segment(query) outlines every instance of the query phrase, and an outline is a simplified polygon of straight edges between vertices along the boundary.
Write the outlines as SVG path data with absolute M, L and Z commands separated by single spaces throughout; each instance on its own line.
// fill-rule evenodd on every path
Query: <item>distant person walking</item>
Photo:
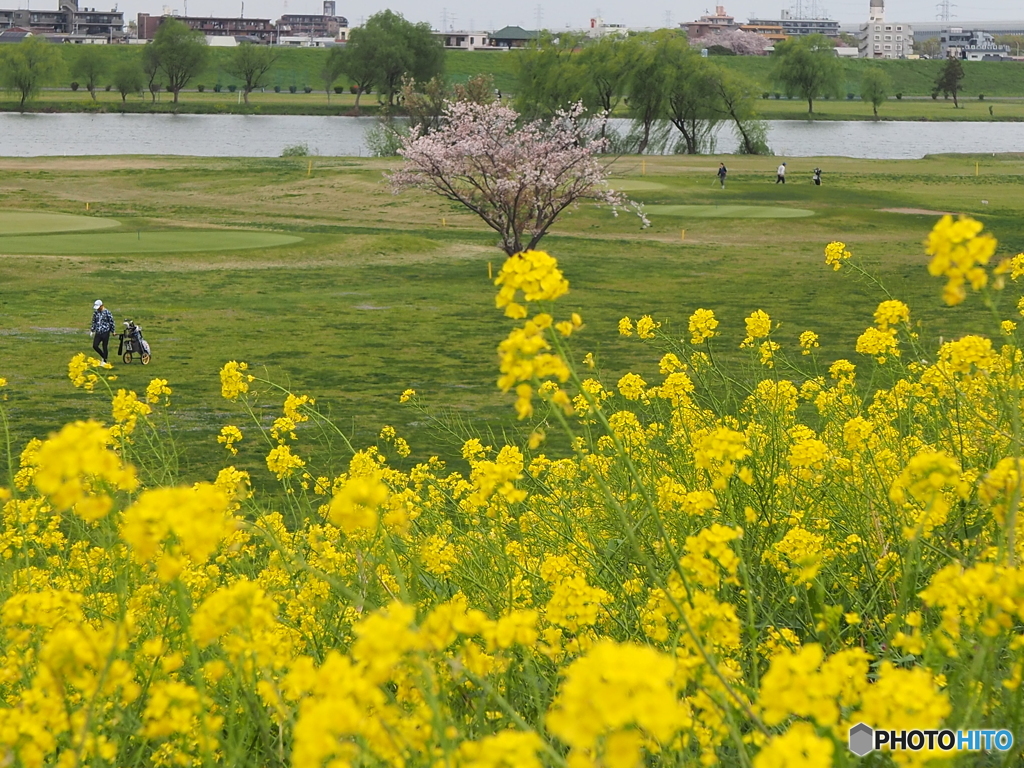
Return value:
M 721 188 L 724 190 L 727 173 L 727 169 L 723 162 L 721 162 L 717 172 L 717 175 L 721 185 Z
M 776 184 L 780 183 L 785 184 L 786 167 L 786 163 L 784 162 L 777 168 L 777 179 Z
M 109 339 L 115 328 L 115 323 L 111 312 L 106 308 L 101 300 L 97 299 L 94 303 L 94 309 L 90 334 L 93 338 L 93 348 L 105 364 L 107 362 Z

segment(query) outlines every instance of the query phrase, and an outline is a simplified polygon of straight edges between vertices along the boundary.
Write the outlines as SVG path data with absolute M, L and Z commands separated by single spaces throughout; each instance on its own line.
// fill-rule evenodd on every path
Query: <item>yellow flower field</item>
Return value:
M 981 301 L 992 310 L 993 338 L 970 335 L 922 349 L 912 308 L 886 293 L 853 351 L 819 378 L 800 371 L 820 350 L 813 328 L 790 350 L 772 340 L 778 321 L 755 307 L 742 327 L 729 327 L 701 308 L 676 332 L 666 320 L 623 318 L 618 329 L 661 361 L 656 383 L 633 373 L 603 382 L 583 317 L 559 317 L 557 299 L 571 288 L 550 255 L 532 251 L 508 259 L 497 278 L 496 305 L 514 324 L 498 346 L 497 383 L 532 429 L 521 445 L 465 441 L 466 474 L 434 459 L 405 468 L 410 445 L 387 425 L 376 448 L 353 448 L 306 394 L 286 392 L 234 360 L 221 370 L 222 393 L 238 410 L 218 439 L 230 461 L 240 441 L 265 443 L 267 468 L 283 486 L 274 499 L 252 496 L 248 474 L 228 465 L 211 482 L 174 487 L 165 415 L 176 384 L 156 378 L 142 395 L 118 388 L 98 361 L 79 355 L 69 365 L 70 384 L 111 395 L 111 423 L 72 423 L 25 447 L 0 494 L 3 503 L 0 668 L 0 765 L 37 766 L 407 766 L 477 768 L 692 766 L 812 768 L 858 764 L 846 741 L 854 723 L 896 732 L 981 729 L 1024 734 L 1024 521 L 1022 517 L 1022 351 L 1016 335 L 1014 281 L 1024 275 L 1024 254 L 1002 260 L 978 222 L 945 218 L 925 244 L 946 302 Z M 871 765 L 1017 765 L 1022 749 L 992 742 L 986 752 L 951 749 L 885 750 Z M 843 243 L 830 243 L 820 268 L 867 276 Z M 721 368 L 714 352 L 723 345 L 748 348 L 751 375 Z M 545 454 L 548 431 L 570 435 L 569 455 Z M 255 403 L 282 403 L 273 425 L 258 419 Z M 417 409 L 415 391 L 394 394 Z

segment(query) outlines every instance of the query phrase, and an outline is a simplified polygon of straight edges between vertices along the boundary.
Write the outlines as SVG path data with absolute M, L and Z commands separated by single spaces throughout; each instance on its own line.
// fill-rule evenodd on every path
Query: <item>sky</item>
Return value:
M 743 22 L 752 17 L 778 18 L 781 8 L 795 9 L 795 0 L 686 0 L 678 3 L 667 0 L 634 0 L 628 3 L 605 0 L 530 0 L 516 3 L 490 2 L 482 5 L 476 0 L 337 0 L 337 12 L 348 19 L 353 26 L 377 11 L 389 8 L 416 22 L 425 21 L 438 30 L 446 18 L 445 29 L 476 29 L 493 30 L 506 25 L 518 25 L 528 29 L 537 29 L 538 11 L 543 28 L 554 30 L 588 27 L 590 18 L 600 16 L 608 23 L 622 23 L 632 28 L 659 27 L 694 20 L 707 11 L 714 12 L 714 2 L 724 2 L 726 12 Z M 165 3 L 173 10 L 195 16 L 236 16 L 241 12 L 242 0 L 120 0 L 118 8 L 125 12 L 126 21 L 134 18 L 138 12 L 161 14 Z M 952 21 L 1015 20 L 1024 18 L 1024 5 L 1018 0 L 982 0 L 978 5 L 960 0 L 951 4 Z M 244 0 L 245 17 L 276 19 L 284 13 L 322 13 L 322 0 Z M 843 23 L 856 23 L 867 19 L 869 0 L 800 0 L 807 16 L 815 3 L 818 11 Z M 894 21 L 923 22 L 937 20 L 936 0 L 886 0 L 886 16 Z M 36 8 L 57 6 L 56 0 L 10 0 L 2 5 L 25 7 L 29 1 Z M 91 0 L 79 0 L 80 7 L 85 7 Z M 112 0 L 98 0 L 105 8 Z

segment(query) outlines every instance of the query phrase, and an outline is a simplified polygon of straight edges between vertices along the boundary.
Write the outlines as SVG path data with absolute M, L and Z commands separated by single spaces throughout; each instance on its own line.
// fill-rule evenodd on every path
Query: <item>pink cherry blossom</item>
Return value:
M 583 122 L 581 105 L 557 114 L 551 122 L 536 121 L 519 124 L 519 113 L 503 104 L 447 103 L 441 128 L 432 132 L 417 131 L 404 140 L 400 153 L 405 159 L 403 167 L 387 176 L 394 194 L 410 188 L 424 189 L 466 206 L 500 235 L 502 249 L 510 256 L 535 247 L 563 210 L 587 200 L 610 206 L 614 216 L 620 208 L 632 208 L 640 218 L 643 226 L 649 225 L 641 207 L 607 185 L 608 165 L 599 156 L 609 146 L 606 139 L 596 137 L 601 127 Z

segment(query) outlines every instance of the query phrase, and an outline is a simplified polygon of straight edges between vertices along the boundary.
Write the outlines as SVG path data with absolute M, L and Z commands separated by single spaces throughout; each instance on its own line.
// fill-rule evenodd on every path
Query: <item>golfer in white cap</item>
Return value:
M 110 311 L 106 309 L 102 301 L 98 299 L 94 303 L 94 309 L 90 334 L 93 338 L 93 348 L 105 364 L 107 362 L 109 338 L 115 329 L 114 319 Z

